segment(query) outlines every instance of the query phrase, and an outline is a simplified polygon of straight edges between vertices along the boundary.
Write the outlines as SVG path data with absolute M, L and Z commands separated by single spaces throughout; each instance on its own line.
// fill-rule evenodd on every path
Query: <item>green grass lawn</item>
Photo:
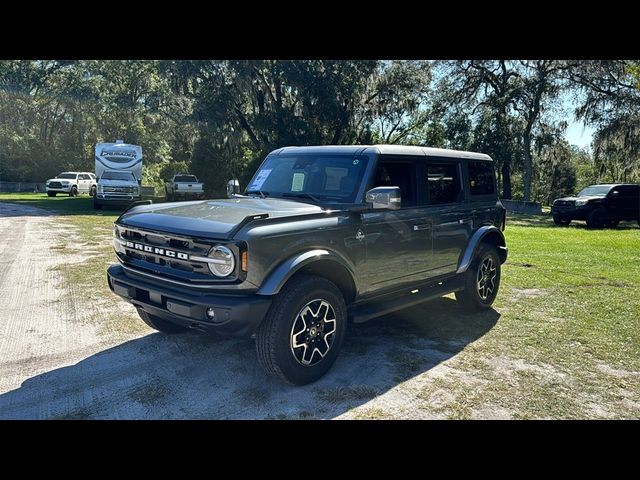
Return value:
M 447 361 L 450 367 L 465 374 L 467 382 L 454 375 L 436 377 L 425 384 L 417 394 L 417 408 L 438 412 L 452 418 L 468 418 L 486 405 L 509 412 L 509 416 L 517 418 L 640 418 L 640 228 L 634 223 L 622 223 L 619 228 L 594 231 L 579 223 L 566 227 L 555 227 L 548 216 L 515 216 L 509 217 L 505 233 L 509 250 L 509 258 L 502 271 L 502 285 L 495 306 L 500 316 L 494 327 Z M 108 289 L 105 279 L 106 266 L 114 261 L 111 243 L 112 225 L 119 211 L 94 212 L 87 196 L 51 198 L 35 194 L 0 194 L 0 200 L 56 210 L 62 214 L 61 221 L 80 232 L 85 242 L 81 248 L 95 248 L 96 256 L 92 261 L 76 265 L 65 274 L 72 276 L 75 295 L 90 295 L 102 301 L 119 301 Z M 95 319 L 111 331 L 134 332 L 140 323 L 137 319 L 114 314 L 113 319 Z M 386 418 L 388 413 L 379 408 L 367 414 L 374 418 Z M 456 339 L 462 334 L 459 329 L 441 334 Z M 72 252 L 72 246 L 60 244 L 50 247 Z M 433 402 L 440 392 L 446 392 L 446 401 Z M 470 329 L 476 320 L 470 317 Z

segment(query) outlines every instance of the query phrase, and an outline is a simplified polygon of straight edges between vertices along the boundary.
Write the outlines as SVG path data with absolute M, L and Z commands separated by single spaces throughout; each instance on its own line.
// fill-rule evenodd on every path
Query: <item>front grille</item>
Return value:
M 50 182 L 49 185 L 50 188 L 55 188 L 57 189 L 62 188 L 62 184 L 59 182 Z
M 123 227 L 118 227 L 116 237 L 125 243 L 123 245 L 125 254 L 120 256 L 125 260 L 129 259 L 136 260 L 136 266 L 155 272 L 160 267 L 164 270 L 181 279 L 193 280 L 209 281 L 216 277 L 211 273 L 206 263 L 192 260 L 192 256 L 206 257 L 212 245 L 191 239 L 178 237 L 173 235 Z M 167 250 L 173 253 L 172 257 L 167 256 Z M 127 241 L 135 245 L 126 245 Z
M 575 204 L 575 202 L 571 200 L 556 200 L 553 205 L 555 207 L 573 207 Z
M 136 192 L 136 187 L 116 187 L 106 186 L 104 187 L 103 188 L 103 192 L 106 193 L 121 193 L 132 194 Z

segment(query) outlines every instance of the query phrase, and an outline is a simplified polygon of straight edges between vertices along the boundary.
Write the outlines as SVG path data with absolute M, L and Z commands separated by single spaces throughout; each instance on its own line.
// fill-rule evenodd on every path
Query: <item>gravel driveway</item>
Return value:
M 132 418 L 439 418 L 438 412 L 429 408 L 438 398 L 426 402 L 421 395 L 423 385 L 449 375 L 474 384 L 468 374 L 449 365 L 447 361 L 494 326 L 500 314 L 493 310 L 468 320 L 450 298 L 445 298 L 393 315 L 351 328 L 342 354 L 328 375 L 315 384 L 295 388 L 266 376 L 257 364 L 253 340 L 206 337 L 195 333 L 169 337 L 141 326 L 135 334 L 102 329 L 96 318 L 112 316 L 130 321 L 136 314 L 132 306 L 116 300 L 117 309 L 91 299 L 97 296 L 112 297 L 105 284 L 100 292 L 79 291 L 59 269 L 73 263 L 94 261 L 91 253 L 69 253 L 66 248 L 54 249 L 52 245 L 72 246 L 74 233 L 58 226 L 63 218 L 35 208 L 0 203 L 0 410 L 0 419 L 75 418 L 117 419 Z M 499 412 L 489 411 L 479 416 L 497 417 Z

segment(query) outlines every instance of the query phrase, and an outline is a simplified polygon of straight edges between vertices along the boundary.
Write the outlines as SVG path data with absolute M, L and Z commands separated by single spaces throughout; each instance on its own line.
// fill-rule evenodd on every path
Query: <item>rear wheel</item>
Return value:
M 457 301 L 465 308 L 469 310 L 481 310 L 490 308 L 496 297 L 500 283 L 501 267 L 500 260 L 495 248 L 487 244 L 482 244 L 477 253 L 472 263 L 465 273 L 464 284 L 464 290 L 455 293 Z
M 607 222 L 607 218 L 606 211 L 602 208 L 598 208 L 588 213 L 586 219 L 587 227 L 594 229 L 600 229 L 604 227 Z
M 92 197 L 94 197 L 96 193 L 96 187 L 95 185 L 90 188 L 89 195 Z
M 187 332 L 188 328 L 184 327 L 162 319 L 156 316 L 150 314 L 143 310 L 138 309 L 138 313 L 141 319 L 150 327 L 163 333 L 170 334 L 175 334 Z
M 70 191 L 69 194 L 70 197 L 76 197 L 78 194 L 78 190 L 76 186 L 72 186 Z
M 47 195 L 50 197 L 54 197 L 56 196 L 56 192 L 47 192 Z
M 553 215 L 553 220 L 556 225 L 560 225 L 565 226 L 569 225 L 571 223 L 571 219 L 567 219 L 558 215 Z
M 326 373 L 336 360 L 344 339 L 347 321 L 346 305 L 341 292 L 333 283 L 324 278 L 301 274 L 294 277 L 286 284 L 275 298 L 264 320 L 256 333 L 256 345 L 259 362 L 267 372 L 295 385 L 303 385 L 316 381 Z

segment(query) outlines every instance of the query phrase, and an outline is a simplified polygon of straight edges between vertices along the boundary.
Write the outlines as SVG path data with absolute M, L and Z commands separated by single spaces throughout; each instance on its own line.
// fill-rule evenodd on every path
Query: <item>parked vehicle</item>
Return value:
M 178 174 L 173 176 L 171 180 L 165 183 L 166 198 L 170 201 L 174 201 L 180 199 L 200 199 L 204 198 L 204 184 L 199 182 L 195 175 L 187 174 Z
M 255 337 L 259 362 L 269 372 L 293 384 L 307 384 L 320 378 L 334 363 L 345 337 L 347 321 L 361 322 L 453 292 L 461 305 L 471 311 L 490 308 L 500 287 L 501 265 L 508 258 L 504 235 L 506 212 L 498 198 L 493 161 L 485 154 L 419 147 L 379 145 L 358 146 L 288 147 L 269 153 L 242 196 L 238 194 L 238 180 L 228 182 L 229 199 L 137 206 L 124 213 L 115 224 L 114 247 L 119 263 L 108 268 L 109 288 L 135 306 L 144 322 L 161 333 L 180 333 L 189 329 Z
M 48 197 L 54 197 L 59 193 L 64 193 L 70 196 L 76 196 L 81 193 L 86 193 L 93 197 L 96 192 L 96 176 L 90 172 L 62 172 L 54 178 L 47 180 L 45 186 Z
M 98 183 L 98 187 L 97 194 L 94 198 L 94 209 L 101 209 L 103 205 L 126 206 L 135 201 L 140 201 L 142 198 L 141 191 L 141 187 L 132 172 L 126 171 L 104 171 Z
M 601 184 L 589 186 L 579 192 L 576 196 L 557 199 L 553 202 L 551 212 L 555 225 L 569 225 L 572 220 L 584 220 L 589 228 L 599 229 L 606 227 L 614 228 L 622 221 L 636 221 L 640 226 L 640 184 Z
M 100 143 L 95 146 L 95 167 L 98 178 L 97 191 L 94 201 L 94 209 L 100 209 L 106 205 L 120 207 L 127 206 L 133 202 L 141 199 L 142 157 L 142 148 L 137 145 L 125 144 L 122 140 L 118 140 L 114 143 Z

